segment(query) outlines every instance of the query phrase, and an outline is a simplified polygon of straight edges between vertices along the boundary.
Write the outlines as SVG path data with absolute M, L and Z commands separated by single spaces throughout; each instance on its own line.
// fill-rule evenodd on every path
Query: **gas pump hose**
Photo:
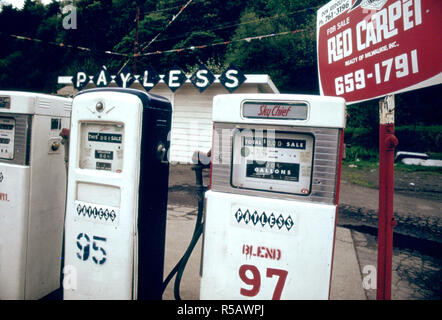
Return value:
M 192 237 L 187 249 L 182 257 L 179 261 L 171 271 L 164 281 L 163 284 L 162 292 L 164 292 L 169 283 L 175 274 L 176 274 L 174 285 L 174 296 L 176 300 L 181 300 L 180 293 L 180 286 L 183 273 L 194 248 L 203 232 L 204 228 L 203 216 L 204 206 L 204 193 L 206 189 L 203 184 L 202 177 L 202 173 L 203 169 L 208 168 L 208 165 L 203 165 L 199 160 L 197 164 L 191 168 L 194 170 L 196 175 L 196 182 L 198 201 L 198 212 L 194 230 Z

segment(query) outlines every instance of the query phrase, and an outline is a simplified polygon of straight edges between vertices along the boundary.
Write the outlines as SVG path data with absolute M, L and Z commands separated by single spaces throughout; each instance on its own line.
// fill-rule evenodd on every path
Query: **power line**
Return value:
M 121 53 L 108 50 L 104 51 L 78 46 L 50 41 L 45 41 L 43 40 L 20 35 L 0 33 L 18 40 L 22 40 L 48 44 L 62 48 L 68 48 L 88 52 L 92 52 L 123 57 L 128 57 L 129 59 L 123 66 L 120 71 L 126 66 L 130 59 L 139 56 L 144 56 L 155 55 L 164 53 L 179 52 L 217 46 L 230 44 L 231 43 L 241 41 L 248 41 L 276 36 L 304 31 L 305 30 L 299 30 L 276 33 L 269 34 L 251 37 L 245 37 L 245 38 L 202 45 L 196 45 L 183 48 L 165 50 L 159 51 L 161 50 L 145 53 L 141 53 L 146 49 L 168 28 L 192 1 L 193 0 L 189 0 L 180 10 L 168 23 L 165 28 L 152 39 L 149 43 L 136 53 L 132 54 Z M 288 13 L 285 15 L 276 15 L 244 22 L 222 27 L 206 30 L 211 31 L 224 28 L 258 22 L 269 19 L 273 19 L 294 14 L 300 13 L 315 9 L 319 7 L 319 6 L 299 10 Z M 180 38 L 178 37 L 157 40 L 157 42 Z M 195 30 L 181 35 L 183 36 L 190 33 L 195 32 Z M 146 42 L 141 45 L 142 47 Z M 218 26 L 223 26 L 223 24 Z
M 115 52 L 107 51 L 100 51 L 93 49 L 82 47 L 69 45 L 61 43 L 57 43 L 38 39 L 15 35 L 8 35 L 8 36 L 21 40 L 31 41 L 40 43 L 44 43 L 61 47 L 65 47 L 84 51 L 93 52 L 98 52 L 106 54 L 122 56 L 132 58 L 135 56 L 146 56 L 162 54 L 169 53 L 180 53 L 184 51 L 194 50 L 217 46 L 226 45 L 233 43 L 242 41 L 249 42 L 255 40 L 259 40 L 278 36 L 285 35 L 300 33 L 306 31 L 303 29 L 296 30 L 282 32 L 267 34 L 257 36 L 245 37 L 240 39 L 236 39 L 228 41 L 223 41 L 215 43 L 200 45 L 198 45 L 180 48 L 165 50 L 159 50 L 145 53 L 131 54 L 127 54 Z
M 124 56 L 128 57 L 133 55 L 128 54 L 110 51 L 103 51 L 84 47 L 80 46 L 76 46 L 68 44 L 54 42 L 52 41 L 47 41 L 35 38 L 34 38 L 12 34 L 6 34 L 0 31 L 0 35 L 1 34 L 20 40 L 31 41 L 37 43 L 41 43 L 56 46 L 62 48 L 67 48 L 74 49 L 82 51 L 93 52 L 108 54 L 109 55 Z
M 167 11 L 175 9 L 180 8 L 183 6 L 184 2 L 180 3 L 182 4 L 176 6 L 164 8 L 162 9 L 158 9 L 151 11 L 146 11 L 142 12 L 143 15 L 150 14 L 154 13 Z
M 266 20 L 276 19 L 290 16 L 291 15 L 302 13 L 312 10 L 318 9 L 321 6 L 314 6 L 316 7 L 311 7 L 294 11 L 284 14 L 278 14 L 268 17 L 261 18 L 248 21 L 240 23 L 228 24 L 222 23 L 224 24 L 215 25 L 215 28 L 207 29 L 202 29 L 190 31 L 174 37 L 160 39 L 156 41 L 156 43 L 161 42 L 173 40 L 182 38 L 192 33 L 200 31 L 215 31 L 225 29 L 227 29 L 241 25 L 251 24 L 253 23 L 262 22 Z
M 178 13 L 172 17 L 172 18 L 168 23 L 165 28 L 161 31 L 153 38 L 148 42 L 146 46 L 143 45 L 146 43 L 146 42 L 141 45 L 141 52 L 143 51 L 151 45 L 160 35 L 166 31 L 169 27 L 181 14 L 193 0 L 189 0 L 184 6 L 182 6 Z
M 135 55 L 133 57 L 139 56 L 141 52 L 142 52 L 152 44 L 162 33 L 168 29 L 168 28 L 181 14 L 193 0 L 189 0 L 184 6 L 182 6 L 178 13 L 172 17 L 172 18 L 168 23 L 165 28 L 161 31 L 145 45 L 144 45 L 146 42 L 141 45 L 141 50 Z M 119 72 L 129 63 L 130 59 L 128 59 L 123 65 L 120 69 Z
M 297 30 L 287 31 L 283 32 L 268 34 L 250 37 L 240 38 L 242 39 L 236 39 L 228 41 L 224 41 L 210 44 L 202 45 L 198 45 L 180 48 L 174 49 L 153 51 L 148 53 L 140 54 L 140 56 L 159 55 L 157 54 L 172 53 L 172 52 L 179 53 L 185 51 L 200 49 L 217 46 L 223 45 L 227 45 L 235 42 L 239 42 L 244 41 L 249 42 L 253 40 L 257 40 L 284 35 L 300 33 L 306 31 L 303 29 L 299 29 Z

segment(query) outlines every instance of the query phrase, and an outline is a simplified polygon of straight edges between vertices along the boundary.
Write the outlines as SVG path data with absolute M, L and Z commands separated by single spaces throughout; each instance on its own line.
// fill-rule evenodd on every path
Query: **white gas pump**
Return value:
M 0 91 L 0 299 L 39 299 L 59 288 L 65 206 L 66 182 L 64 155 L 64 148 L 59 134 L 62 128 L 69 128 L 72 99 L 41 94 L 9 91 Z
M 206 202 L 200 299 L 325 299 L 329 297 L 339 185 L 340 169 L 345 121 L 345 102 L 342 98 L 283 94 L 234 94 L 215 96 L 213 104 L 213 120 L 214 124 L 212 153 L 211 186 L 205 197 Z
M 171 122 L 171 104 L 167 99 L 133 89 L 103 88 L 83 91 L 74 97 L 72 115 L 65 241 L 65 268 L 69 265 L 69 274 L 72 278 L 64 288 L 64 299 L 161 299 L 162 288 L 169 165 L 166 158 L 169 146 L 168 138 Z

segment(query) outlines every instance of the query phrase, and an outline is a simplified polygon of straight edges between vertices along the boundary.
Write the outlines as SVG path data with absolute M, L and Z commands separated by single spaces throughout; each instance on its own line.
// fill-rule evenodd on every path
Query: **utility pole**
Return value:
M 394 152 L 399 140 L 394 135 L 395 124 L 394 123 L 394 116 L 395 108 L 394 95 L 390 95 L 380 100 L 379 109 L 380 120 L 379 131 L 379 200 L 378 235 L 377 299 L 380 300 L 391 300 L 392 259 L 393 237 L 393 228 L 396 224 L 393 213 L 394 187 Z
M 133 74 L 135 75 L 137 71 L 136 72 L 136 67 L 138 52 L 138 39 L 139 27 L 139 23 L 140 9 L 139 5 L 137 5 L 136 20 L 136 32 L 134 44 L 134 55 L 133 70 Z

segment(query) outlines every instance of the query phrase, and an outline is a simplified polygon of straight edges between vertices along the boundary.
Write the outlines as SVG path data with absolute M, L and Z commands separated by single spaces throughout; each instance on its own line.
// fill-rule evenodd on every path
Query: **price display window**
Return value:
M 10 160 L 14 159 L 14 146 L 15 124 L 15 120 L 11 118 L 6 118 L 0 117 L 0 159 Z
M 119 123 L 87 123 L 85 122 L 80 125 L 81 142 L 80 151 L 80 158 L 79 167 L 82 169 L 91 169 L 121 173 L 123 166 L 123 147 L 124 125 Z
M 269 130 L 243 130 L 237 132 L 233 137 L 232 177 L 231 182 L 233 187 L 295 194 L 306 195 L 310 193 L 311 185 L 314 139 L 313 135 L 302 133 L 293 133 L 277 132 Z

